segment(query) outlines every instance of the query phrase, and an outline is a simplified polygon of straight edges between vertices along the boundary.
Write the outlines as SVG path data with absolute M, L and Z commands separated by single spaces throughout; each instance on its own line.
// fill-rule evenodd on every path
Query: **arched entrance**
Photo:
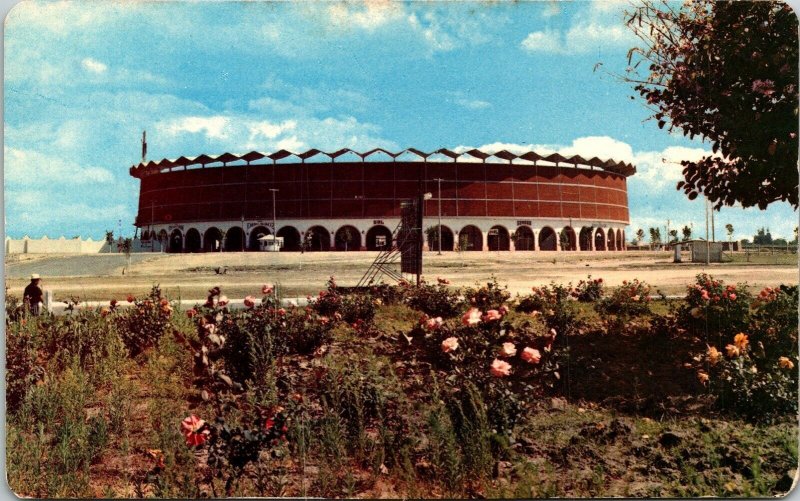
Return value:
M 203 247 L 204 251 L 209 252 L 219 251 L 221 247 L 222 235 L 220 230 L 216 227 L 212 227 L 205 231 L 203 238 Z
M 495 225 L 489 231 L 487 241 L 488 249 L 491 251 L 506 251 L 510 250 L 510 238 L 508 230 L 504 227 L 500 225 Z
M 200 251 L 202 246 L 200 234 L 198 230 L 194 228 L 190 228 L 186 234 L 185 240 L 186 252 L 196 252 Z
M 265 236 L 273 234 L 270 230 L 264 226 L 257 226 L 250 231 L 249 240 L 248 250 L 255 251 L 261 250 L 261 243 L 258 239 Z
M 454 236 L 452 230 L 448 227 L 442 224 L 441 229 L 441 251 L 452 251 L 454 248 Z M 429 250 L 438 252 L 440 248 L 439 245 L 439 226 L 435 224 L 427 233 Z
M 289 226 L 284 226 L 277 233 L 277 237 L 283 237 L 283 246 L 280 251 L 300 251 L 301 240 L 300 233 L 295 227 Z
M 168 248 L 168 252 L 173 253 L 179 253 L 183 251 L 183 237 L 181 231 L 177 229 L 174 229 L 170 236 Z
M 530 227 L 526 226 L 519 226 L 515 233 L 515 251 L 533 251 L 535 242 L 533 232 Z
M 595 233 L 595 250 L 600 251 L 606 250 L 606 244 L 604 232 L 601 228 L 598 228 Z
M 562 229 L 560 236 L 561 250 L 566 251 L 573 251 L 577 250 L 577 237 L 573 228 L 568 226 Z
M 619 250 L 623 250 L 624 248 L 624 240 L 622 231 L 619 228 L 616 232 L 616 249 Z
M 225 239 L 224 250 L 229 252 L 234 251 L 243 251 L 245 247 L 245 234 L 243 229 L 238 226 L 233 226 L 226 231 Z
M 613 229 L 610 229 L 607 234 L 607 250 L 616 250 L 615 239 L 615 233 Z
M 166 230 L 162 229 L 158 234 L 158 238 L 159 246 L 160 250 L 164 251 L 168 250 L 169 236 Z
M 312 251 L 330 251 L 330 239 L 328 230 L 320 226 L 313 226 L 307 230 L 305 238 L 306 237 L 307 250 Z
M 582 227 L 580 231 L 579 238 L 580 251 L 592 251 L 592 229 L 589 227 Z
M 382 225 L 376 225 L 369 229 L 366 234 L 366 248 L 371 251 L 389 249 L 392 245 L 392 233 L 388 228 Z
M 468 225 L 461 229 L 459 233 L 459 249 L 466 251 L 482 251 L 483 239 L 482 233 L 479 228 L 473 225 Z
M 538 244 L 539 242 L 539 250 L 544 251 L 557 251 L 557 239 L 556 232 L 552 228 L 548 227 L 543 227 L 539 233 Z
M 341 227 L 336 231 L 334 241 L 335 239 L 335 249 L 338 251 L 359 251 L 361 248 L 361 235 L 358 229 L 350 225 L 346 225 Z

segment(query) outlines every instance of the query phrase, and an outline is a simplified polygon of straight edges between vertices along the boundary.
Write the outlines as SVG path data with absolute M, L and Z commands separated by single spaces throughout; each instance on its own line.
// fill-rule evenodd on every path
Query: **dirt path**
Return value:
M 300 296 L 317 293 L 332 274 L 342 286 L 356 284 L 376 256 L 374 252 L 332 253 L 248 253 L 143 255 L 124 276 L 111 265 L 116 263 L 91 256 L 53 256 L 31 262 L 44 279 L 44 287 L 53 290 L 56 301 L 73 296 L 87 300 L 104 300 L 146 293 L 156 283 L 172 298 L 202 299 L 210 287 L 218 285 L 232 298 L 255 293 L 265 281 L 281 284 L 285 296 Z M 439 256 L 432 252 L 425 254 L 425 276 L 430 280 L 445 276 L 456 286 L 473 285 L 490 279 L 493 275 L 513 293 L 527 293 L 532 286 L 544 285 L 550 282 L 575 283 L 588 275 L 604 278 L 611 287 L 633 278 L 644 280 L 667 294 L 681 294 L 697 273 L 708 272 L 727 282 L 746 282 L 754 288 L 798 283 L 797 265 L 713 264 L 709 266 L 688 263 L 673 264 L 669 253 L 636 252 L 616 253 L 605 252 L 572 254 L 530 253 L 449 253 Z M 7 265 L 7 283 L 11 293 L 19 295 L 27 282 L 27 268 L 22 274 L 23 263 Z M 227 267 L 226 274 L 216 274 L 214 269 Z M 73 272 L 75 276 L 63 275 Z

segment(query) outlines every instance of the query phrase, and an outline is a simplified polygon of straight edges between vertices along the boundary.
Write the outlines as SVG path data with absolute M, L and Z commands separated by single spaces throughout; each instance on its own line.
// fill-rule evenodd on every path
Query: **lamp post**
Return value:
M 441 182 L 444 180 L 441 178 L 434 179 L 438 184 L 438 251 L 437 255 L 442 255 L 441 251 L 442 241 L 442 236 L 441 213 Z
M 277 243 L 276 236 L 277 233 L 276 228 L 276 193 L 280 190 L 275 188 L 271 188 L 273 204 L 273 250 Z

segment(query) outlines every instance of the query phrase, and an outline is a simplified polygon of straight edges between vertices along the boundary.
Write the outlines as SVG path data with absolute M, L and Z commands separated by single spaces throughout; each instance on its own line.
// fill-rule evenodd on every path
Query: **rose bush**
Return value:
M 708 274 L 697 274 L 695 283 L 687 287 L 687 294 L 683 303 L 678 311 L 678 319 L 681 326 L 691 332 L 696 333 L 718 334 L 727 336 L 747 329 L 750 319 L 750 305 L 752 298 L 745 284 L 727 285 L 721 280 L 716 279 Z

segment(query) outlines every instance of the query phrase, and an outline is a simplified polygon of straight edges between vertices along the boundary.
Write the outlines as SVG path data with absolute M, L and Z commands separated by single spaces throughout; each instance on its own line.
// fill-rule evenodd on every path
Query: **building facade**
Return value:
M 258 238 L 275 233 L 284 240 L 283 251 L 378 250 L 391 244 L 392 235 L 399 222 L 401 202 L 427 192 L 424 212 L 426 249 L 448 251 L 570 251 L 623 250 L 629 217 L 626 178 L 635 173 L 635 166 L 611 160 L 530 153 L 516 155 L 505 150 L 489 154 L 476 149 L 458 153 L 445 148 L 429 154 L 412 148 L 398 153 L 378 149 L 363 153 L 346 149 L 331 153 L 312 150 L 297 154 L 283 150 L 269 154 L 251 152 L 242 156 L 230 154 L 142 163 L 130 168 L 130 174 L 141 181 L 137 221 L 142 240 L 160 240 L 170 252 L 238 251 L 259 249 Z M 441 243 L 438 227 L 441 220 Z

